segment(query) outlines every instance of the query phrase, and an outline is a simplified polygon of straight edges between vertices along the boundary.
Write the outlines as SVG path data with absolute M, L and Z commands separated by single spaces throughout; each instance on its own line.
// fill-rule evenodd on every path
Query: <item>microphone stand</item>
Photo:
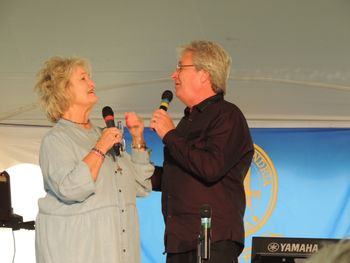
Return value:
M 13 232 L 14 231 L 21 229 L 31 230 L 35 230 L 35 221 L 31 221 L 23 222 L 23 217 L 15 214 L 13 214 L 13 216 L 11 219 L 7 220 L 0 220 L 0 227 L 3 228 L 12 228 Z
M 201 226 L 197 244 L 197 263 L 207 262 L 210 260 L 211 234 L 211 208 L 210 206 L 206 204 L 202 206 L 200 214 L 201 220 Z
M 203 262 L 202 255 L 202 241 L 203 239 L 201 233 L 198 237 L 197 246 L 197 263 L 201 263 Z

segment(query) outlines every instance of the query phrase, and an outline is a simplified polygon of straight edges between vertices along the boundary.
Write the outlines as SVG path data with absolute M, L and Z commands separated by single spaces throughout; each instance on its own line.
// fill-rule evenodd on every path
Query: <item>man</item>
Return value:
M 195 263 L 197 259 L 197 245 L 200 226 L 200 211 L 204 204 L 210 205 L 212 212 L 212 227 L 210 260 L 204 261 L 209 263 L 238 262 L 238 257 L 244 246 L 244 226 L 243 219 L 245 208 L 244 178 L 250 166 L 254 150 L 248 126 L 245 118 L 237 106 L 224 100 L 226 85 L 230 71 L 231 59 L 227 52 L 218 45 L 208 41 L 195 41 L 181 48 L 179 64 L 171 76 L 175 83 L 176 96 L 186 105 L 185 114 L 176 128 L 167 112 L 161 109 L 155 111 L 152 117 L 150 125 L 157 133 L 164 143 L 164 161 L 163 168 L 157 167 L 152 178 L 153 190 L 162 190 L 162 210 L 165 222 L 165 249 L 167 253 L 167 263 Z

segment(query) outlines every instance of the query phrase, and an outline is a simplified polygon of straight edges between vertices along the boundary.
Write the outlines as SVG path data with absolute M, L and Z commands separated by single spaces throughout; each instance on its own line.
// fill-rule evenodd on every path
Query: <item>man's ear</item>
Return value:
M 206 70 L 201 70 L 201 72 L 200 79 L 201 83 L 205 83 L 206 81 L 210 81 L 210 76 L 209 72 L 205 71 Z

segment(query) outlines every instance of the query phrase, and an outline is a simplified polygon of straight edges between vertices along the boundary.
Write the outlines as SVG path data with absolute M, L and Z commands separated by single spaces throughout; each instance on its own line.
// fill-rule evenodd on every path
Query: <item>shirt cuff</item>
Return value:
M 173 141 L 173 139 L 176 135 L 176 129 L 172 129 L 174 130 L 170 130 L 168 133 L 167 132 L 163 138 L 163 140 L 162 140 L 165 145 L 167 145 Z
M 150 162 L 150 150 L 140 151 L 135 149 L 131 149 L 131 158 L 132 162 L 140 164 L 149 164 Z

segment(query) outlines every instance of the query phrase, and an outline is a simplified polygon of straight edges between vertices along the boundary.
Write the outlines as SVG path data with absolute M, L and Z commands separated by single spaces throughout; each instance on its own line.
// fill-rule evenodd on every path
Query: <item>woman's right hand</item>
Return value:
M 112 146 L 116 144 L 117 143 L 121 143 L 122 139 L 122 131 L 115 127 L 110 127 L 112 128 L 107 128 L 103 129 L 102 133 L 95 146 L 96 148 L 100 150 L 105 154 L 109 151 L 108 150 L 112 148 Z

